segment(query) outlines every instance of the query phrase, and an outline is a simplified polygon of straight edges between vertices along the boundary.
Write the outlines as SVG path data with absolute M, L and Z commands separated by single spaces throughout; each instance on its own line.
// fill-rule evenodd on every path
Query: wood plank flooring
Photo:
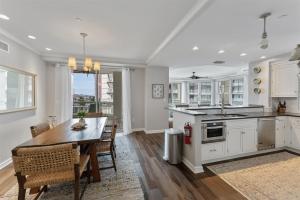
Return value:
M 128 140 L 127 142 L 134 158 L 136 171 L 137 171 L 144 191 L 146 199 L 153 200 L 200 200 L 207 199 L 234 200 L 245 199 L 244 197 L 218 177 L 208 171 L 199 175 L 195 175 L 188 170 L 184 165 L 175 166 L 169 164 L 162 159 L 163 151 L 163 134 L 146 134 L 143 132 L 137 132 L 122 138 Z M 17 183 L 14 174 L 13 176 L 14 171 L 12 165 L 0 170 L 0 195 L 4 194 L 7 190 Z

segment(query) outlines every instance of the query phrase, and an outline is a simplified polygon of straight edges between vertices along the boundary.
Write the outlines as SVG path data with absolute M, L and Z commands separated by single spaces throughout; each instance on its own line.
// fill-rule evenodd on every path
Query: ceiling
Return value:
M 93 56 L 134 60 L 144 62 L 184 15 L 185 15 L 197 0 L 124 0 L 23 0 L 0 0 L 0 11 L 11 17 L 11 21 L 0 21 L 0 27 L 43 54 L 58 54 L 67 55 L 72 54 L 77 55 L 82 54 L 82 39 L 79 33 L 84 31 L 90 35 L 86 38 L 87 48 L 87 53 Z M 38 38 L 35 40 L 31 40 L 26 37 L 30 34 Z M 53 49 L 53 52 L 46 52 L 45 47 Z M 75 20 L 79 17 L 81 21 Z
M 8 15 L 12 19 L 8 21 L 0 20 L 0 27 L 5 30 L 43 55 L 82 55 L 82 41 L 79 35 L 80 31 L 89 33 L 87 40 L 87 53 L 92 56 L 107 58 L 114 60 L 122 59 L 144 63 L 150 65 L 167 66 L 175 68 L 184 68 L 190 73 L 189 68 L 198 67 L 202 74 L 210 73 L 213 61 L 218 60 L 227 61 L 221 66 L 213 66 L 220 71 L 224 67 L 238 67 L 247 65 L 251 61 L 259 60 L 262 55 L 270 57 L 291 51 L 300 41 L 300 26 L 297 25 L 300 18 L 300 1 L 292 0 L 181 0 L 87 0 L 0 0 L 0 11 Z M 268 18 L 267 28 L 270 44 L 269 49 L 261 50 L 258 45 L 262 32 L 262 21 L 257 18 L 266 11 L 272 12 L 272 16 Z M 36 36 L 37 40 L 31 40 L 26 37 L 30 34 Z M 194 45 L 199 47 L 199 51 L 191 51 Z M 46 46 L 54 50 L 50 52 L 46 51 Z M 222 54 L 216 53 L 221 49 L 226 51 Z M 239 57 L 240 53 L 247 53 L 247 56 Z M 75 20 L 78 16 L 82 21 Z
M 230 66 L 240 66 L 259 59 L 264 55 L 269 57 L 289 52 L 300 42 L 300 26 L 297 25 L 300 19 L 300 1 L 293 0 L 215 0 L 205 9 L 201 10 L 187 26 L 163 49 L 149 63 L 153 65 L 160 65 L 177 67 L 211 65 L 213 61 L 218 60 L 226 61 L 225 65 Z M 259 48 L 259 44 L 263 29 L 263 21 L 258 19 L 260 15 L 265 12 L 272 12 L 272 14 L 267 20 L 267 30 L 270 44 L 268 49 L 264 50 Z M 200 49 L 194 52 L 192 49 L 196 44 Z M 221 49 L 225 50 L 224 54 L 216 53 Z M 240 53 L 247 53 L 248 56 L 240 57 Z M 286 17 L 279 17 L 286 14 Z

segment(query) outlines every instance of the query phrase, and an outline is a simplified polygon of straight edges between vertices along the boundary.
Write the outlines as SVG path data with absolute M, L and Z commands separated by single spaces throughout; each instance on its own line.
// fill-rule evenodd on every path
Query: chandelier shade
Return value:
M 80 33 L 81 37 L 82 35 L 83 43 L 83 61 L 82 70 L 88 74 L 93 70 L 97 73 L 99 73 L 101 68 L 101 66 L 100 62 L 94 62 L 93 64 L 93 61 L 91 57 L 87 57 L 86 54 L 86 47 L 85 38 L 89 35 L 86 33 Z M 77 62 L 75 57 L 72 56 L 68 58 L 68 67 L 72 70 L 76 70 L 77 68 Z
M 68 67 L 72 70 L 76 70 L 77 68 L 76 58 L 74 57 L 69 57 L 68 60 Z

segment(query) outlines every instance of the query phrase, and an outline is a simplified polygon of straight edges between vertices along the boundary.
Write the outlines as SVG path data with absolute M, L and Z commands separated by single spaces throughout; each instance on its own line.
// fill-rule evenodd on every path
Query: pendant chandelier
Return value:
M 267 49 L 269 45 L 269 42 L 267 38 L 266 25 L 266 21 L 267 17 L 268 17 L 272 14 L 270 13 L 265 13 L 261 15 L 260 18 L 261 19 L 265 20 L 264 21 L 263 31 L 262 38 L 262 39 L 260 43 L 260 48 L 263 49 Z
M 101 68 L 101 66 L 100 62 L 96 62 L 95 60 L 94 64 L 91 58 L 86 56 L 86 47 L 85 38 L 89 35 L 86 33 L 80 33 L 83 39 L 83 60 L 84 58 L 83 66 L 82 68 L 84 72 L 89 73 L 93 71 L 96 73 L 99 73 Z M 68 66 L 71 70 L 75 70 L 77 69 L 77 65 L 76 58 L 72 56 L 68 58 Z

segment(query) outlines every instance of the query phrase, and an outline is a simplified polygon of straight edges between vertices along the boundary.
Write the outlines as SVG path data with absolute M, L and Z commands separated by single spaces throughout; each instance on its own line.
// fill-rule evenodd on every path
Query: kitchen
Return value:
M 296 152 L 300 149 L 300 133 L 299 129 L 300 125 L 298 81 L 299 67 L 296 61 L 289 61 L 290 55 L 288 54 L 277 58 L 273 58 L 258 62 L 250 63 L 248 68 L 239 69 L 232 73 L 222 77 L 218 76 L 214 77 L 212 75 L 208 76 L 194 78 L 190 77 L 184 78 L 180 81 L 178 70 L 173 69 L 174 73 L 170 72 L 170 76 L 174 76 L 170 81 L 170 91 L 171 103 L 169 108 L 170 112 L 170 123 L 175 128 L 183 131 L 185 125 L 188 121 L 192 125 L 191 144 L 184 144 L 183 153 L 183 162 L 189 169 L 195 173 L 199 173 L 203 172 L 203 165 L 219 161 L 223 161 L 280 151 L 285 150 Z M 210 100 L 204 98 L 208 94 Z M 209 89 L 205 88 L 210 82 Z M 201 74 L 207 73 L 204 69 Z M 194 91 L 195 85 L 198 91 Z

